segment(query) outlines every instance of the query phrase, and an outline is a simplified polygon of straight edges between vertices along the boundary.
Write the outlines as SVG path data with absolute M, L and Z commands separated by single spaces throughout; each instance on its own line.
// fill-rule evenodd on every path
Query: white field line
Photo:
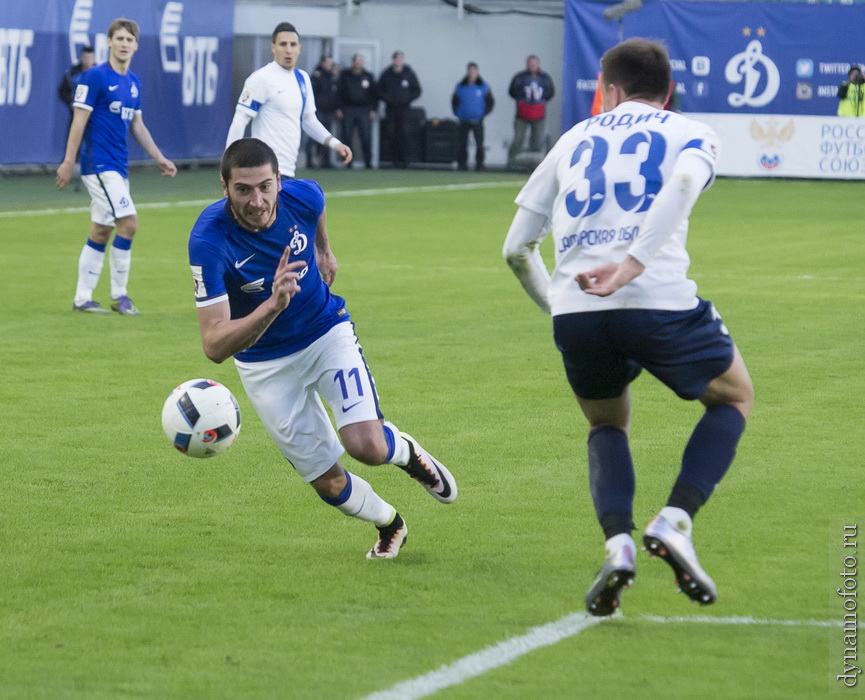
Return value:
M 364 697 L 360 700 L 419 700 L 508 664 L 537 649 L 556 644 L 608 619 L 625 619 L 664 624 L 694 623 L 701 624 L 810 627 L 826 627 L 841 626 L 840 622 L 813 620 L 777 620 L 746 617 L 665 617 L 650 615 L 643 615 L 633 618 L 624 618 L 619 615 L 609 618 L 592 617 L 585 613 L 572 613 L 556 621 L 533 628 L 523 635 L 495 644 L 435 670 Z
M 783 626 L 794 627 L 842 627 L 842 622 L 814 620 L 791 620 L 765 619 L 746 617 L 681 616 L 675 617 L 665 617 L 643 614 L 637 619 L 664 624 L 690 623 L 729 625 Z
M 346 190 L 332 192 L 326 195 L 326 199 L 346 197 L 359 197 L 383 195 L 421 193 L 426 192 L 461 191 L 519 186 L 519 181 L 493 181 L 487 182 L 407 187 L 396 187 L 356 190 Z M 90 206 L 82 207 L 53 208 L 45 209 L 9 211 L 0 211 L 0 218 L 7 218 L 41 216 L 86 213 L 90 212 Z M 136 209 L 154 209 L 196 207 L 207 207 L 219 198 L 215 197 L 207 200 L 190 200 L 171 202 L 155 202 L 136 204 Z
M 510 639 L 469 655 L 453 663 L 410 680 L 399 683 L 386 690 L 371 694 L 362 700 L 413 700 L 426 697 L 445 688 L 456 685 L 494 669 L 508 664 L 520 657 L 539 648 L 552 645 L 562 640 L 573 636 L 605 619 L 591 616 L 585 613 L 574 613 L 564 617 L 557 621 L 533 628 L 524 635 Z

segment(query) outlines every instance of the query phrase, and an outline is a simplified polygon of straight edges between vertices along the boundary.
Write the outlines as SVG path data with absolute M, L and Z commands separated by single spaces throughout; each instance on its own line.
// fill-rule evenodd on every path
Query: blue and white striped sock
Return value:
M 94 291 L 98 283 L 104 263 L 106 245 L 94 242 L 88 238 L 81 252 L 78 263 L 78 277 L 74 300 L 75 305 L 79 306 L 92 299 Z
M 109 256 L 111 283 L 111 294 L 112 300 L 127 295 L 127 290 L 131 260 L 131 250 L 132 240 L 115 235 L 111 248 Z
M 329 498 L 321 497 L 323 501 L 333 506 L 348 516 L 373 523 L 378 526 L 383 526 L 392 522 L 396 509 L 376 494 L 369 483 L 358 476 L 345 471 L 347 483 L 342 492 L 335 498 Z

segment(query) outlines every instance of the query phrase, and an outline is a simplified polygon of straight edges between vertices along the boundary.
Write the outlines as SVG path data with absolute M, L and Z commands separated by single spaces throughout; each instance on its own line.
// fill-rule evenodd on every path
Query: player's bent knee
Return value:
M 374 466 L 382 464 L 386 461 L 388 454 L 388 447 L 380 421 L 372 420 L 342 426 L 339 430 L 340 438 L 347 453 L 356 460 L 367 465 Z
M 136 232 L 138 223 L 136 214 L 125 218 L 118 219 L 116 223 L 118 236 L 119 235 L 124 238 L 132 239 Z
M 729 404 L 738 409 L 747 420 L 754 402 L 754 389 L 751 379 L 738 348 L 734 348 L 734 359 L 729 369 L 721 375 L 710 382 L 705 393 L 700 398 L 701 402 L 707 406 L 719 404 Z
M 387 456 L 387 447 L 383 440 L 379 442 L 375 440 L 370 439 L 361 441 L 357 440 L 350 443 L 345 443 L 346 452 L 354 459 L 364 464 L 371 466 L 375 466 L 383 464 L 386 460 Z
M 334 498 L 338 497 L 347 484 L 347 478 L 345 472 L 339 464 L 335 464 L 334 466 L 322 475 L 313 480 L 310 484 L 320 496 L 327 498 Z
M 699 400 L 706 406 L 726 404 L 734 407 L 748 420 L 754 401 L 754 388 L 747 374 L 740 382 L 723 384 L 715 387 L 711 385 L 707 391 Z

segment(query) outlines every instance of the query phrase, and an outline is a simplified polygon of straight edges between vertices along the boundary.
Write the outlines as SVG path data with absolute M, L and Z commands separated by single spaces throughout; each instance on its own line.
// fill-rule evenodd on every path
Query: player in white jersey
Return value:
M 233 355 L 242 383 L 261 420 L 286 459 L 325 502 L 349 516 L 375 524 L 379 538 L 367 555 L 368 559 L 395 558 L 409 531 L 402 517 L 359 476 L 344 469 L 339 460 L 344 451 L 366 465 L 394 464 L 418 481 L 438 502 L 452 503 L 457 496 L 457 486 L 450 472 L 411 437 L 383 419 L 376 387 L 357 338 L 344 299 L 332 293 L 320 267 L 334 256 L 318 222 L 324 215 L 324 195 L 315 181 L 292 179 L 280 184 L 276 154 L 263 141 L 247 137 L 230 145 L 222 156 L 221 177 L 226 198 L 206 208 L 191 231 L 189 249 L 203 346 L 208 358 L 219 363 Z M 333 426 L 321 400 L 329 405 L 337 430 Z
M 252 121 L 251 135 L 267 143 L 277 153 L 280 174 L 285 178 L 295 176 L 302 132 L 306 132 L 312 139 L 332 149 L 348 164 L 352 159 L 351 149 L 333 136 L 317 118 L 315 101 L 310 76 L 296 65 L 302 47 L 297 31 L 291 23 L 279 23 L 272 33 L 272 49 L 274 61 L 252 73 L 245 81 L 228 134 L 226 146 L 243 137 L 248 123 Z
M 519 206 L 504 245 L 504 256 L 532 299 L 553 318 L 554 335 L 568 378 L 589 425 L 588 466 L 591 495 L 606 539 L 606 559 L 585 600 L 592 615 L 610 615 L 618 608 L 621 593 L 636 577 L 633 511 L 635 480 L 628 439 L 631 415 L 629 383 L 645 368 L 686 400 L 698 399 L 707 407 L 684 450 L 681 469 L 666 505 L 647 527 L 642 541 L 651 554 L 660 556 L 673 568 L 680 589 L 699 604 L 713 604 L 717 595 L 715 584 L 700 566 L 691 539 L 692 520 L 730 466 L 753 402 L 753 389 L 744 362 L 712 304 L 696 297 L 696 285 L 686 277 L 689 261 L 685 246 L 689 215 L 701 192 L 713 182 L 718 148 L 716 136 L 709 127 L 663 109 L 670 85 L 670 63 L 663 45 L 643 39 L 629 39 L 605 53 L 601 63 L 605 112 L 582 122 L 563 135 L 529 179 L 515 201 Z M 557 264 L 550 276 L 540 255 L 539 244 L 551 231 Z
M 81 74 L 73 100 L 74 113 L 69 132 L 64 160 L 57 169 L 56 184 L 60 190 L 69 184 L 79 146 L 82 179 L 91 195 L 91 223 L 90 234 L 79 258 L 78 277 L 72 310 L 93 313 L 110 313 L 92 298 L 104 264 L 106 246 L 115 227 L 116 231 L 109 255 L 112 309 L 123 315 L 134 316 L 140 313 L 127 294 L 132 241 L 137 229 L 137 213 L 129 190 L 128 169 L 127 132 L 131 132 L 142 147 L 157 163 L 163 174 L 172 177 L 176 174 L 176 165 L 162 154 L 144 123 L 141 110 L 141 84 L 137 75 L 129 70 L 131 60 L 138 47 L 139 28 L 136 22 L 121 17 L 110 24 L 108 32 L 109 60 Z

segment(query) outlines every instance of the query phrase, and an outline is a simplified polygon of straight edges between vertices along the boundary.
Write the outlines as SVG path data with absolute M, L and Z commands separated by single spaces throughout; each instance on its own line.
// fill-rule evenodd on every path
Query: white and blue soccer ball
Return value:
M 211 457 L 226 451 L 237 439 L 241 425 L 241 414 L 238 403 L 229 389 L 216 381 L 201 378 L 187 381 L 175 388 L 165 401 L 162 412 L 162 424 L 166 435 L 177 450 L 191 457 L 202 458 Z

